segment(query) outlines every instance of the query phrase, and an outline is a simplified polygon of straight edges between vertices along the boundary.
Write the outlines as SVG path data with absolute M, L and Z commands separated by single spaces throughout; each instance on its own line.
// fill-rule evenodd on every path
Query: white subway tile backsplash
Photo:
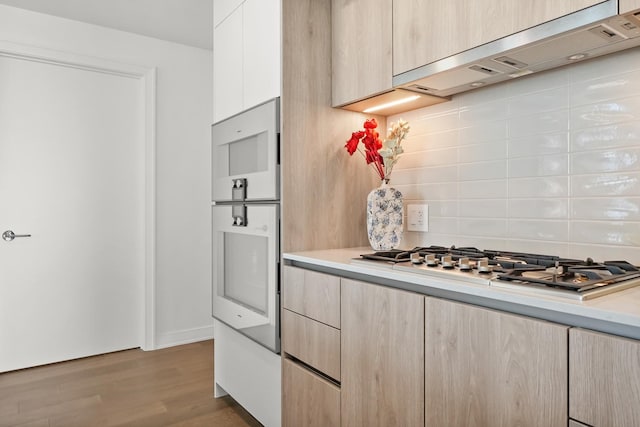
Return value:
M 568 247 L 569 251 L 566 257 L 584 260 L 590 257 L 596 261 L 613 260 L 626 260 L 635 265 L 640 265 L 640 247 L 610 245 L 610 246 L 598 244 L 590 244 L 570 243 Z
M 404 199 L 409 200 L 456 200 L 458 197 L 458 185 L 455 181 L 451 183 L 425 184 L 405 185 L 396 185 L 392 183 L 394 187 L 401 191 Z
M 499 85 L 495 86 L 482 88 L 463 93 L 454 97 L 453 99 L 458 101 L 460 106 L 465 106 L 481 104 L 490 101 L 500 100 L 509 96 L 509 92 L 508 85 Z
M 601 150 L 607 148 L 630 147 L 636 147 L 640 146 L 640 120 L 631 122 L 588 128 L 575 131 L 571 133 L 571 151 L 596 150 Z
M 565 88 L 569 82 L 569 73 L 567 68 L 558 68 L 539 74 L 530 75 L 525 77 L 519 78 L 511 83 L 505 85 L 506 89 L 506 93 L 509 97 L 516 98 L 533 92 L 537 92 L 554 88 Z
M 475 218 L 459 218 L 458 223 L 459 234 L 466 236 L 494 237 L 503 237 L 507 235 L 507 220 L 497 218 L 493 219 Z
M 577 175 L 571 176 L 571 197 L 593 197 L 600 196 L 605 197 L 636 196 L 640 196 L 640 173 L 636 172 L 630 173 L 617 173 L 605 174 L 583 175 Z
M 476 124 L 459 129 L 459 141 L 461 145 L 479 144 L 491 141 L 500 140 L 505 140 L 507 136 L 507 121 L 503 120 L 498 121 L 494 121 Z
M 554 254 L 578 258 L 627 259 L 640 265 L 640 49 L 627 51 L 514 80 L 506 83 L 454 96 L 452 101 L 388 118 L 389 123 L 401 117 L 409 121 L 412 129 L 404 145 L 405 151 L 392 176 L 392 184 L 403 192 L 406 203 L 425 203 L 430 205 L 429 232 L 405 232 L 405 246 L 451 245 Z
M 569 241 L 577 243 L 587 243 L 611 245 L 630 246 L 640 246 L 640 222 L 604 221 L 570 221 L 570 230 Z
M 503 101 L 505 100 L 499 100 L 478 104 L 474 104 L 463 107 L 460 110 L 460 125 L 465 126 L 469 126 L 475 124 L 503 120 L 507 118 L 508 104 Z
M 510 98 L 508 105 L 509 116 L 530 116 L 537 113 L 555 110 L 567 109 L 569 105 L 568 92 L 568 88 L 565 86 L 527 94 L 519 97 Z
M 508 194 L 510 198 L 537 198 L 560 197 L 568 197 L 569 190 L 568 181 L 568 177 L 564 176 L 552 177 L 520 178 L 514 178 L 509 180 Z
M 460 200 L 458 207 L 460 217 L 477 218 L 507 218 L 507 199 L 480 199 L 478 200 Z
M 506 241 L 506 249 L 510 251 L 525 252 L 536 254 L 553 254 L 562 257 L 569 257 L 569 245 L 565 242 L 544 241 L 536 240 L 527 240 L 511 239 Z
M 450 182 L 457 182 L 457 177 L 459 165 L 455 164 L 456 165 L 448 165 L 423 169 L 417 172 L 416 176 L 417 175 L 420 183 L 427 183 Z
M 543 219 L 568 219 L 569 205 L 569 200 L 565 198 L 546 199 L 535 198 L 531 199 L 509 199 L 508 204 L 508 217 L 517 219 L 519 218 L 526 219 L 532 218 Z
M 425 183 L 454 182 L 457 180 L 458 170 L 458 165 L 453 165 L 439 166 L 416 169 L 394 169 L 392 176 L 392 182 L 400 184 L 402 183 L 413 183 L 418 184 Z M 408 181 L 410 177 L 411 181 L 409 182 Z
M 493 160 L 498 159 L 507 159 L 507 141 L 506 140 L 502 140 L 479 144 L 461 146 L 458 151 L 458 163 L 468 163 Z
M 599 126 L 623 122 L 640 120 L 640 95 L 636 95 L 631 97 L 611 100 L 572 108 L 570 117 L 572 130 L 592 126 Z
M 456 218 L 448 217 L 429 217 L 429 228 L 434 230 L 438 230 L 445 233 L 450 234 L 459 234 L 458 221 Z
M 614 221 L 618 220 L 629 221 L 640 221 L 640 197 L 617 198 L 611 197 L 603 197 L 601 198 L 573 198 L 571 201 L 571 206 L 570 210 L 572 219 L 583 220 L 605 220 Z
M 640 69 L 640 49 L 632 49 L 615 54 L 592 59 L 580 64 L 565 68 L 568 72 L 570 84 L 595 79 L 599 79 L 604 76 L 620 74 L 622 72 L 628 72 Z
M 546 133 L 568 131 L 569 115 L 567 110 L 557 110 L 557 111 L 537 113 L 529 115 L 520 116 L 511 118 L 507 121 L 509 138 L 521 138 Z
M 429 206 L 429 213 L 430 221 L 432 217 L 456 218 L 458 215 L 458 200 L 409 200 L 404 199 L 406 204 L 425 204 Z
M 526 136 L 522 138 L 511 138 L 508 142 L 508 154 L 509 158 L 526 157 L 555 154 L 566 154 L 568 151 L 568 146 L 569 132 L 560 132 L 558 133 L 551 133 L 539 135 Z
M 455 245 L 458 247 L 473 247 L 481 249 L 492 249 L 497 250 L 496 248 L 506 248 L 506 240 L 503 238 L 499 238 L 476 236 L 459 236 L 459 244 Z
M 607 100 L 627 97 L 640 94 L 640 69 L 633 72 L 606 76 L 596 79 L 586 81 L 578 82 L 570 86 L 570 103 L 574 106 L 596 103 Z
M 450 234 L 448 233 L 424 232 L 404 232 L 402 247 L 406 248 L 410 248 L 418 246 L 441 245 L 449 245 L 449 242 L 457 241 L 458 237 L 457 230 L 457 226 L 455 231 Z
M 437 166 L 452 165 L 457 163 L 457 156 L 458 148 L 445 148 L 447 149 L 430 150 L 412 153 L 410 156 L 408 153 L 403 154 L 401 158 L 402 163 L 401 167 L 409 169 L 414 168 L 421 168 Z
M 461 181 L 461 186 L 465 181 L 482 180 L 493 180 L 507 177 L 507 160 L 496 160 L 494 161 L 478 162 L 461 165 L 458 171 L 459 175 L 459 181 Z
M 568 172 L 568 154 L 556 154 L 552 155 L 535 157 L 525 157 L 513 158 L 509 160 L 508 165 L 509 177 L 515 177 L 513 178 L 524 177 L 556 176 L 561 175 L 566 176 Z
M 442 111 L 438 111 L 435 108 L 434 111 L 418 116 L 420 131 L 426 133 L 432 133 L 445 131 L 457 127 L 459 116 L 459 111 L 454 109 L 454 110 L 449 109 Z M 408 121 L 407 117 L 403 118 Z M 440 104 L 444 106 L 446 103 Z
M 510 238 L 531 240 L 554 241 L 566 241 L 568 237 L 568 221 L 540 220 L 510 219 L 508 222 L 508 235 Z
M 408 153 L 438 149 L 457 147 L 459 144 L 459 132 L 457 129 L 433 133 L 416 134 L 412 125 L 406 140 L 402 144 L 405 153 Z
M 603 151 L 583 151 L 570 154 L 571 170 L 572 174 L 577 175 L 581 174 L 613 172 L 636 171 L 640 170 L 640 146 L 617 149 L 611 149 Z
M 503 179 L 499 180 L 481 181 L 476 181 L 460 182 L 458 189 L 458 194 L 460 199 L 483 199 L 487 198 L 492 199 L 506 198 L 508 193 L 507 181 Z

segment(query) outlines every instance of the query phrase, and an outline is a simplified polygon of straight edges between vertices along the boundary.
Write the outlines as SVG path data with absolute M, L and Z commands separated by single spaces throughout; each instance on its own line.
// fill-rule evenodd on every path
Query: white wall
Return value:
M 157 68 L 157 152 L 156 169 L 157 173 L 156 294 L 156 346 L 164 346 L 213 337 L 213 323 L 210 313 L 210 129 L 212 114 L 212 52 L 169 42 L 0 5 L 0 40 L 97 57 L 125 63 Z
M 403 145 L 406 151 L 392 174 L 391 183 L 402 191 L 408 203 L 423 201 L 429 204 L 429 233 L 407 232 L 403 246 L 436 245 L 470 245 L 486 249 L 503 249 L 555 254 L 581 258 L 590 256 L 597 260 L 626 259 L 640 265 L 640 48 L 634 49 L 457 96 L 450 102 L 402 114 L 412 127 L 409 136 Z M 387 123 L 397 120 L 399 116 L 392 116 Z

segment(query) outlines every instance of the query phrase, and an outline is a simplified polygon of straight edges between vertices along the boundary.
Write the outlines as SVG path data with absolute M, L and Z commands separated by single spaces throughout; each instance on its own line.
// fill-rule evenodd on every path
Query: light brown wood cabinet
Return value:
M 290 266 L 284 266 L 283 271 L 284 278 L 282 295 L 284 308 L 339 329 L 340 325 L 340 277 Z
M 489 0 L 485 1 L 465 0 L 438 0 L 434 1 L 412 0 L 393 0 L 393 74 L 396 75 L 466 50 L 509 35 L 601 2 L 603 0 L 576 0 L 570 1 L 542 0 L 523 2 L 508 0 Z
M 425 312 L 425 425 L 429 427 L 450 426 L 566 426 L 568 421 L 567 408 L 568 403 L 567 388 L 568 373 L 567 358 L 567 327 L 547 322 L 450 301 L 426 297 Z
M 341 366 L 342 372 L 341 395 L 341 427 L 356 426 L 422 426 L 424 422 L 424 340 L 424 296 L 396 289 L 346 279 L 342 279 L 341 326 Z
M 288 359 L 283 359 L 283 402 L 282 425 L 286 427 L 321 427 L 340 426 L 340 390 L 338 386 L 314 374 Z
M 586 425 L 570 419 L 569 422 L 569 427 L 590 427 Z
M 340 391 L 339 382 L 341 377 L 340 356 L 340 277 L 290 266 L 284 266 L 283 270 L 281 331 L 282 347 L 282 411 L 283 425 L 292 427 L 309 426 L 340 426 Z
M 340 330 L 297 314 L 285 309 L 282 314 L 282 351 L 305 363 L 337 381 L 340 381 Z
M 620 0 L 619 6 L 620 12 L 621 14 L 629 12 L 636 10 L 640 10 L 640 0 Z
M 332 105 L 338 106 L 388 91 L 392 89 L 392 0 L 332 0 Z
M 614 427 L 640 426 L 640 341 L 633 340 L 580 329 L 572 328 L 570 332 L 569 349 L 569 388 L 570 402 L 569 411 L 571 418 L 595 427 L 609 426 Z

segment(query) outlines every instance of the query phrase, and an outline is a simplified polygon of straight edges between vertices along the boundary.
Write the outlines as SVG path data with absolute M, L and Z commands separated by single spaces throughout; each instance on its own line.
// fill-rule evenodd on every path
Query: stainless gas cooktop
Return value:
M 578 300 L 586 300 L 636 286 L 640 285 L 640 269 L 625 261 L 606 261 L 601 263 L 595 262 L 590 258 L 582 260 L 564 258 L 556 256 L 493 250 L 481 250 L 471 247 L 460 247 L 428 246 L 430 247 L 417 247 L 410 250 L 393 250 L 364 254 L 354 262 L 406 272 L 495 287 L 515 289 L 529 293 L 556 296 Z

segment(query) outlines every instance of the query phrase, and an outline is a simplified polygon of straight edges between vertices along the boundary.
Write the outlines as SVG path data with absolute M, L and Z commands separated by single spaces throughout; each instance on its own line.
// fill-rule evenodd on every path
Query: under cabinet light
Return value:
M 410 102 L 418 99 L 421 97 L 418 95 L 413 95 L 408 97 L 399 99 L 397 100 L 382 104 L 372 107 L 363 110 L 364 113 L 369 113 L 381 110 L 392 107 Z
M 347 104 L 335 106 L 347 110 L 362 113 L 376 112 L 374 114 L 385 116 L 402 113 L 408 111 L 448 101 L 451 98 L 440 97 L 429 94 L 420 93 L 402 88 L 394 88 L 382 93 L 357 101 Z

